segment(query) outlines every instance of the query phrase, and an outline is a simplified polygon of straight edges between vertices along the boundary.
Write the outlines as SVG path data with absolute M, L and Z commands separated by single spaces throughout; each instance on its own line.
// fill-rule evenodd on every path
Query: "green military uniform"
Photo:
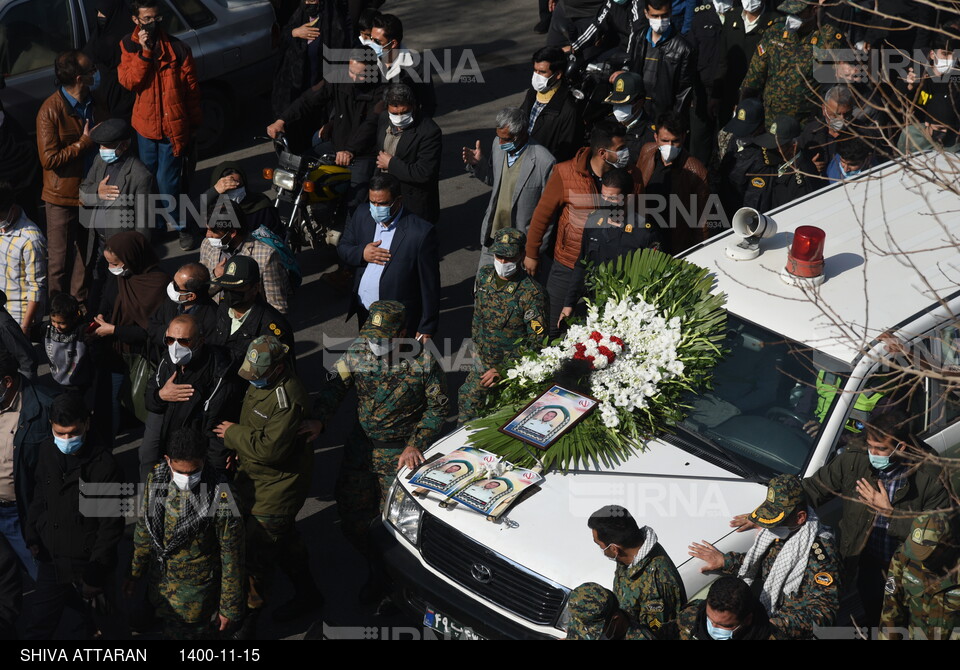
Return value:
M 811 637 L 815 626 L 828 626 L 833 623 L 839 608 L 839 577 L 840 561 L 831 534 L 821 530 L 811 544 L 806 557 L 806 566 L 798 588 L 792 594 L 780 593 L 779 602 L 767 607 L 776 639 L 805 639 Z M 807 499 L 799 477 L 791 475 L 777 475 L 769 481 L 766 501 L 750 514 L 750 520 L 764 528 L 773 529 L 790 520 L 797 509 L 806 509 Z M 757 560 L 759 567 L 754 574 L 753 586 L 761 588 L 772 574 L 776 558 L 793 537 L 786 540 L 775 539 Z M 729 551 L 724 557 L 722 573 L 738 576 L 747 554 Z M 757 536 L 755 543 L 764 539 L 762 534 Z M 805 523 L 820 523 L 815 520 L 809 520 Z M 749 583 L 748 575 L 743 577 Z
M 768 124 L 781 115 L 792 115 L 802 124 L 815 114 L 821 103 L 816 92 L 819 83 L 813 78 L 817 65 L 815 58 L 815 49 L 834 49 L 841 46 L 843 35 L 832 25 L 824 24 L 817 28 L 814 20 L 803 26 L 796 32 L 786 31 L 786 18 L 780 18 L 774 24 L 767 27 L 750 62 L 747 72 L 742 84 L 743 97 L 755 97 L 758 93 L 764 104 L 765 114 Z M 808 5 L 801 0 L 780 3 L 778 10 L 785 13 L 802 12 Z
M 546 297 L 544 288 L 519 267 L 509 278 L 501 278 L 492 264 L 481 267 L 476 280 L 472 335 L 476 360 L 459 392 L 459 422 L 463 423 L 477 416 L 490 389 L 481 386 L 480 380 L 486 369 L 495 368 L 502 374 L 509 363 L 525 348 L 532 348 L 543 338 L 546 310 Z M 516 258 L 526 246 L 526 236 L 514 227 L 499 231 L 497 240 L 491 247 L 492 254 L 501 258 Z
M 631 566 L 623 565 L 618 560 L 614 580 L 614 591 L 622 608 L 629 618 L 631 626 L 648 628 L 655 632 L 665 623 L 675 618 L 686 600 L 683 584 L 675 564 L 659 543 L 656 543 L 642 560 Z M 648 527 L 643 528 L 645 535 L 653 531 Z
M 238 454 L 239 466 L 235 481 L 247 514 L 247 569 L 250 580 L 248 607 L 257 609 L 263 606 L 263 583 L 275 564 L 279 566 L 295 585 L 315 590 L 310 575 L 306 550 L 295 527 L 295 517 L 305 501 L 311 482 L 314 455 L 304 436 L 298 434 L 302 421 L 307 418 L 308 396 L 302 384 L 287 366 L 278 373 L 288 348 L 272 336 L 261 336 L 252 341 L 238 375 L 251 381 L 269 381 L 265 388 L 250 387 L 245 395 L 238 424 L 231 425 L 224 435 L 225 446 Z
M 377 301 L 370 307 L 370 315 L 357 340 L 335 365 L 317 399 L 316 415 L 326 424 L 352 386 L 357 388 L 359 424 L 348 439 L 336 487 L 336 496 L 345 535 L 366 552 L 366 528 L 377 515 L 396 474 L 400 454 L 409 446 L 424 452 L 439 436 L 447 411 L 448 400 L 444 375 L 435 358 L 416 343 L 417 350 L 411 352 L 408 341 L 378 356 L 370 348 L 397 336 L 404 322 L 405 311 L 401 303 L 394 301 Z
M 940 514 L 923 515 L 914 519 L 909 537 L 893 557 L 889 568 L 880 623 L 880 639 L 903 639 L 904 634 L 916 639 L 960 639 L 960 579 L 956 571 L 958 555 L 957 548 L 960 538 L 956 513 L 950 515 Z
M 569 621 L 566 627 L 566 640 L 592 640 L 613 639 L 636 640 L 653 639 L 650 631 L 646 628 L 631 626 L 622 610 L 616 597 L 612 592 L 596 583 L 585 583 L 572 590 L 568 598 L 567 607 Z
M 138 520 L 135 532 L 131 576 L 134 580 L 149 575 L 148 597 L 164 624 L 164 637 L 168 639 L 202 639 L 211 636 L 213 629 L 211 619 L 218 613 L 234 622 L 241 619 L 244 611 L 243 587 L 244 534 L 242 520 L 228 484 L 222 482 L 212 494 L 211 509 L 201 516 L 200 524 L 190 532 L 190 536 L 174 550 L 171 546 L 178 531 L 177 524 L 184 512 L 191 512 L 205 492 L 203 486 L 193 491 L 184 491 L 171 481 L 169 467 L 165 462 L 157 465 L 148 476 L 143 499 L 143 515 Z M 171 554 L 160 559 L 160 548 L 152 541 L 147 519 L 151 513 L 160 514 L 159 505 L 163 505 L 162 524 L 163 547 L 171 547 Z M 204 483 L 209 487 L 217 486 L 213 481 Z M 162 497 L 151 496 L 151 490 Z

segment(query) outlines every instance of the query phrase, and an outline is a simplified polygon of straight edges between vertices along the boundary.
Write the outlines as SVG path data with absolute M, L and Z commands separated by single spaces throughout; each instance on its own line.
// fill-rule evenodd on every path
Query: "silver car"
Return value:
M 165 30 L 190 46 L 195 60 L 202 91 L 204 124 L 197 137 L 199 151 L 208 152 L 217 147 L 225 135 L 238 100 L 270 90 L 278 56 L 279 30 L 270 0 L 160 0 Z M 63 51 L 84 46 L 96 21 L 95 3 L 91 0 L 0 0 L 0 73 L 6 78 L 6 87 L 0 94 L 5 110 L 32 133 L 36 112 L 55 87 L 53 67 L 55 56 Z

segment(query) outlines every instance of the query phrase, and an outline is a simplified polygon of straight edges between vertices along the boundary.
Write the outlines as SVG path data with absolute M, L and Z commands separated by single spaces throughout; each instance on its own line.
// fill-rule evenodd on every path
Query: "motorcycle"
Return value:
M 278 161 L 277 167 L 263 169 L 263 177 L 271 182 L 277 194 L 274 204 L 278 211 L 284 239 L 295 254 L 307 247 L 318 249 L 325 244 L 336 247 L 341 236 L 346 215 L 346 198 L 349 191 L 352 168 L 335 165 L 335 154 L 325 154 L 317 157 L 303 156 L 292 153 L 285 136 L 281 133 L 275 139 L 256 137 L 273 142 Z

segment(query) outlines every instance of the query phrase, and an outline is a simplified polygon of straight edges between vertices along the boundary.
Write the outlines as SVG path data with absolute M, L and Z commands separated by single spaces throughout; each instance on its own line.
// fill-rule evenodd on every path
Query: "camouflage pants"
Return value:
M 335 495 L 341 522 L 341 529 L 347 540 L 365 556 L 372 556 L 372 550 L 368 537 L 369 526 L 379 515 L 396 475 L 398 458 L 403 448 L 375 448 L 358 422 L 345 443 L 344 454 L 335 488 Z
M 477 417 L 490 389 L 481 386 L 480 381 L 483 371 L 473 366 L 470 370 L 464 383 L 460 388 L 458 394 L 458 426 Z
M 278 566 L 297 588 L 308 581 L 313 587 L 313 581 L 310 571 L 307 550 L 300 537 L 293 515 L 250 515 L 246 522 L 246 565 L 248 577 L 247 607 L 251 609 L 262 608 L 265 602 L 269 579 L 274 566 Z
M 217 639 L 213 626 L 209 621 L 197 623 L 191 623 L 185 622 L 179 619 L 169 618 L 163 618 L 162 637 L 167 640 L 208 640 Z

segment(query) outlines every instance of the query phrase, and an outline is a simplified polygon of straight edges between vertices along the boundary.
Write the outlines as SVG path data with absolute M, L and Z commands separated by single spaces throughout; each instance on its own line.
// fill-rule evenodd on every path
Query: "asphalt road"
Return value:
M 454 357 L 469 334 L 472 312 L 472 286 L 479 255 L 479 223 L 489 197 L 489 189 L 465 173 L 461 157 L 462 146 L 473 146 L 478 139 L 485 148 L 493 139 L 494 116 L 502 107 L 519 104 L 529 83 L 531 54 L 544 43 L 544 37 L 531 31 L 538 18 L 535 0 L 487 0 L 470 4 L 449 0 L 387 0 L 381 11 L 394 13 L 404 21 L 406 47 L 414 49 L 450 50 L 451 70 L 469 51 L 480 71 L 475 82 L 447 83 L 440 74 L 434 76 L 439 110 L 435 119 L 444 133 L 440 190 L 442 213 L 438 228 L 441 256 L 442 296 L 438 344 Z M 347 627 L 343 634 L 349 638 L 358 627 L 376 627 L 378 632 L 367 637 L 380 637 L 384 626 L 418 627 L 420 621 L 401 616 L 378 616 L 358 604 L 357 594 L 366 577 L 365 563 L 340 534 L 333 492 L 344 439 L 350 427 L 351 411 L 343 411 L 317 442 L 312 491 L 298 517 L 300 530 L 309 547 L 313 576 L 327 598 L 322 619 L 330 625 Z M 304 271 L 304 283 L 292 300 L 290 320 L 296 331 L 298 370 L 310 391 L 324 378 L 322 349 L 324 338 L 355 337 L 357 321 L 344 322 L 349 296 L 337 292 L 318 278 L 336 262 L 331 254 L 307 250 L 298 258 Z M 260 177 L 263 168 L 276 166 L 272 144 L 254 141 L 271 121 L 268 102 L 261 98 L 242 103 L 224 151 L 199 163 L 192 190 L 198 192 L 208 186 L 212 167 L 224 160 L 240 161 L 250 177 L 248 188 L 267 191 L 268 183 Z M 319 617 L 320 612 L 285 625 L 272 623 L 269 607 L 261 621 L 259 638 L 300 638 Z M 136 453 L 140 430 L 120 435 L 118 453 L 131 482 L 136 479 Z M 162 265 L 169 272 L 198 257 L 198 252 L 185 253 L 173 242 L 166 244 Z M 292 596 L 292 586 L 278 572 L 270 599 L 273 607 Z M 448 373 L 452 414 L 456 413 L 456 392 L 465 377 L 463 372 Z M 128 559 L 130 541 L 125 541 L 121 566 Z

